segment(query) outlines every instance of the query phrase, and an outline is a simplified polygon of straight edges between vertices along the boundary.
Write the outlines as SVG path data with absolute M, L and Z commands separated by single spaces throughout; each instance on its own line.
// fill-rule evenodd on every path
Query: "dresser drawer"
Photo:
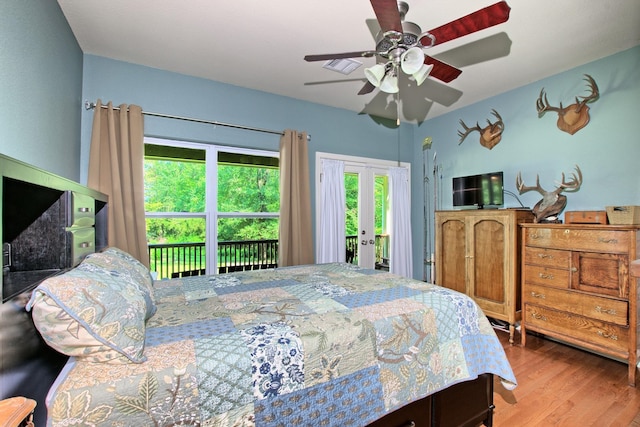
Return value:
M 524 245 L 560 249 L 598 251 L 612 253 L 628 252 L 632 233 L 622 230 L 584 229 L 586 228 L 576 229 L 560 227 L 556 228 L 530 228 L 525 230 L 524 237 Z
M 526 284 L 539 284 L 564 289 L 568 289 L 570 284 L 570 274 L 569 270 L 563 269 L 551 268 L 535 265 L 527 265 L 524 266 L 524 276 Z
M 527 264 L 539 265 L 548 267 L 565 268 L 569 268 L 571 256 L 570 251 L 533 247 L 525 247 L 524 262 Z
M 523 294 L 523 302 L 526 304 L 534 304 L 590 318 L 613 323 L 623 326 L 628 326 L 628 302 L 620 300 L 581 293 L 533 285 L 527 285 Z
M 535 305 L 525 304 L 524 309 L 524 319 L 528 329 L 538 330 L 544 333 L 554 333 L 562 337 L 566 337 L 601 347 L 607 353 L 615 352 L 623 354 L 628 354 L 628 344 L 629 332 L 628 328 L 576 315 L 566 312 L 558 311 Z

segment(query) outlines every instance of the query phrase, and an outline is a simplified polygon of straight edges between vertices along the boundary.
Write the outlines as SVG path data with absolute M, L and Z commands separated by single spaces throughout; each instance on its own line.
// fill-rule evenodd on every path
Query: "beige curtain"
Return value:
M 313 254 L 311 212 L 307 139 L 307 132 L 298 132 L 291 130 L 285 130 L 280 142 L 280 217 L 279 240 L 279 256 L 278 263 L 280 267 L 313 263 Z
M 110 101 L 105 109 L 98 99 L 94 113 L 87 186 L 109 195 L 108 212 L 108 244 L 119 248 L 129 253 L 148 267 L 149 261 L 145 222 L 143 168 L 144 155 L 143 128 L 143 117 L 141 107 L 133 105 L 120 105 L 118 109 L 114 109 Z

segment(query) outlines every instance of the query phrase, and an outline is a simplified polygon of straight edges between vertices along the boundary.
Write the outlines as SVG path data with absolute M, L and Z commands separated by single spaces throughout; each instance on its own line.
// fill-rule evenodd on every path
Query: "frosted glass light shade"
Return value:
M 414 72 L 413 76 L 417 84 L 420 85 L 424 82 L 429 75 L 433 68 L 433 64 L 423 64 L 419 70 L 415 73 Z
M 404 73 L 411 75 L 419 71 L 424 64 L 425 55 L 420 47 L 413 47 L 405 51 L 401 56 L 401 68 Z
M 390 74 L 383 78 L 379 88 L 384 92 L 389 93 L 397 93 L 399 90 L 398 81 L 398 77 L 394 75 Z
M 385 66 L 382 64 L 377 64 L 369 68 L 366 68 L 364 71 L 365 76 L 370 83 L 376 87 L 380 87 L 382 81 L 385 75 Z

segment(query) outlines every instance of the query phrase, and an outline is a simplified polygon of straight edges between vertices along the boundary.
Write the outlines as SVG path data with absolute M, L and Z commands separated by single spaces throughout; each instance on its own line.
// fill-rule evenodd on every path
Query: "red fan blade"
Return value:
M 505 22 L 509 19 L 509 14 L 511 9 L 505 1 L 501 1 L 490 6 L 484 8 L 434 29 L 427 32 L 435 38 L 433 45 L 437 45 Z M 424 46 L 428 47 L 432 45 L 432 41 L 428 36 L 424 36 L 419 40 Z
M 443 62 L 436 59 L 432 57 L 425 55 L 425 59 L 424 63 L 428 65 L 433 65 L 433 68 L 429 76 L 433 77 L 446 83 L 450 82 L 457 78 L 463 71 Z
M 370 0 L 383 33 L 390 31 L 395 31 L 401 33 L 403 32 L 398 4 L 396 0 Z
M 367 94 L 371 92 L 375 89 L 375 87 L 371 82 L 367 81 L 366 83 L 361 89 L 358 93 L 358 95 L 362 95 Z
M 377 53 L 374 51 L 361 51 L 357 52 L 349 52 L 333 54 L 308 55 L 304 56 L 304 60 L 309 61 L 319 61 L 337 59 L 347 58 L 364 57 L 372 57 Z

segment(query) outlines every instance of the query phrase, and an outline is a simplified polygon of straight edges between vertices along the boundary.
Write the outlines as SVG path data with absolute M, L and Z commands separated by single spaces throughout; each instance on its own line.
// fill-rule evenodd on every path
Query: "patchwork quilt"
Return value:
M 143 362 L 113 364 L 72 357 L 51 390 L 48 399 L 48 425 L 171 426 L 363 426 L 404 405 L 462 381 L 473 379 L 482 373 L 492 373 L 515 385 L 516 381 L 500 343 L 485 316 L 471 298 L 445 288 L 376 270 L 362 269 L 351 264 L 335 263 L 156 281 L 153 286 L 157 310 L 146 322 Z

